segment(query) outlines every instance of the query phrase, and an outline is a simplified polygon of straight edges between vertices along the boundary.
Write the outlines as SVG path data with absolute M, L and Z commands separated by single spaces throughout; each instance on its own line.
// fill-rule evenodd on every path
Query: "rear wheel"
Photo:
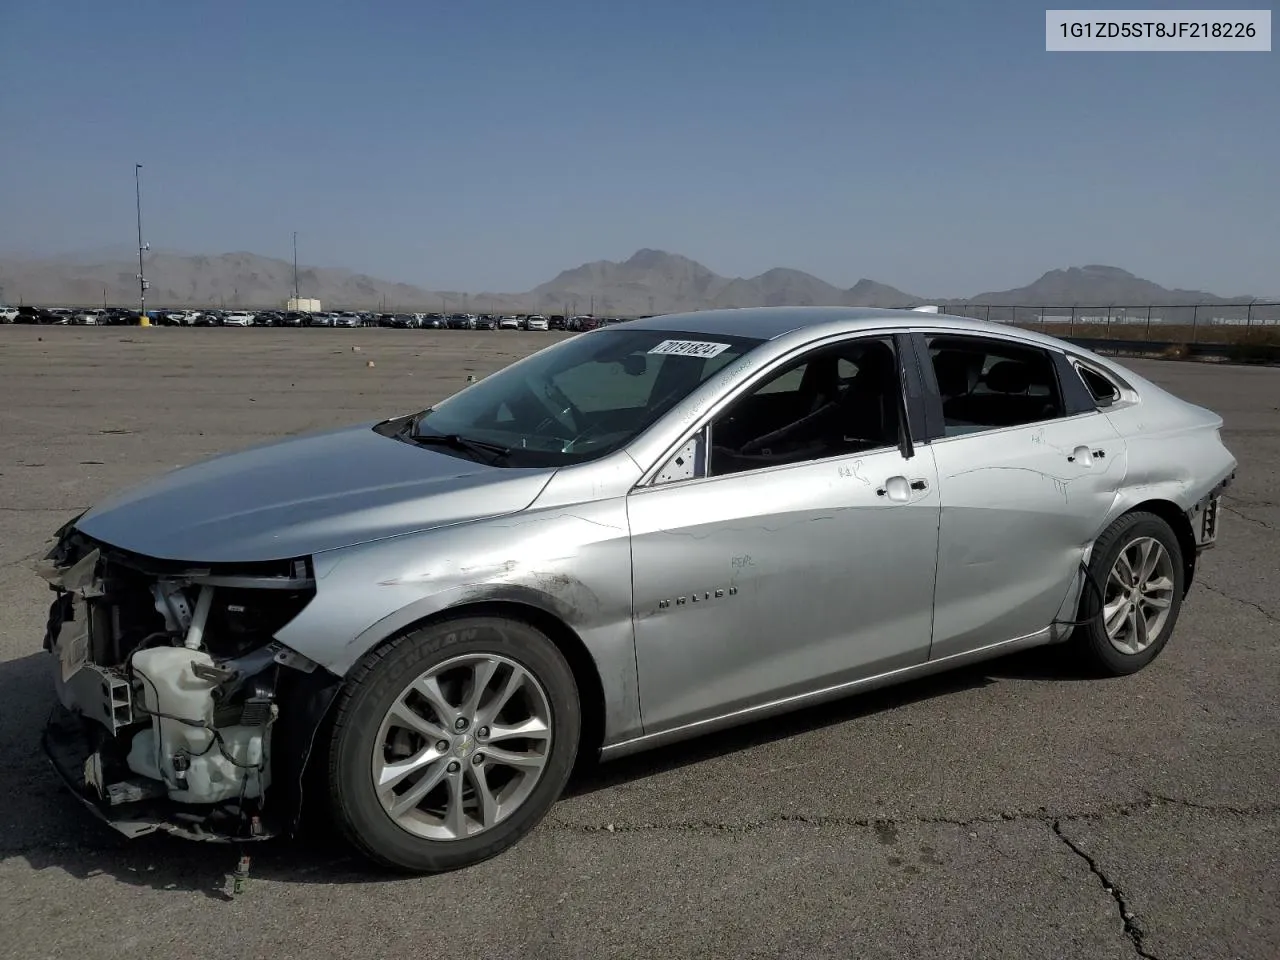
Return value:
M 371 653 L 353 672 L 337 706 L 329 756 L 329 783 L 334 817 L 343 833 L 366 855 L 383 864 L 415 872 L 436 872 L 475 864 L 513 845 L 539 822 L 562 791 L 575 759 L 581 727 L 579 702 L 572 671 L 556 646 L 535 628 L 517 621 L 489 617 L 462 619 L 423 627 Z
M 1090 576 L 1097 589 L 1086 585 L 1082 610 L 1085 623 L 1076 629 L 1075 644 L 1088 665 L 1097 672 L 1115 676 L 1135 673 L 1156 658 L 1170 639 L 1180 612 L 1185 578 L 1182 551 L 1177 537 L 1167 521 L 1157 515 L 1140 511 L 1119 517 L 1097 540 L 1089 565 Z

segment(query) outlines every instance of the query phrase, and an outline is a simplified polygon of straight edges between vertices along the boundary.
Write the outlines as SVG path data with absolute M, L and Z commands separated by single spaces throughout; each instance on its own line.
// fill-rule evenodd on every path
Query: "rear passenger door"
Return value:
M 1044 631 L 1058 615 L 1076 584 L 1083 551 L 1096 536 L 1124 478 L 1127 464 L 1124 443 L 1106 416 L 1099 411 L 1060 352 L 1013 339 L 950 333 L 925 333 L 917 336 L 937 436 L 932 444 L 939 476 L 941 507 L 934 635 L 929 657 L 936 659 Z

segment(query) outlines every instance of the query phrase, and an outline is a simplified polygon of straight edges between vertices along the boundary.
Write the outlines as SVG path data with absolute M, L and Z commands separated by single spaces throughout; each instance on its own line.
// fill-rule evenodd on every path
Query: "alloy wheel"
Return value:
M 1109 573 L 1105 588 L 1102 614 L 1105 631 L 1112 646 L 1122 654 L 1138 655 L 1158 640 L 1166 627 L 1173 600 L 1175 581 L 1172 559 L 1160 541 L 1151 537 L 1141 537 L 1130 542 L 1119 553 Z
M 469 654 L 448 659 L 423 673 L 403 690 L 384 716 L 376 739 L 371 771 L 376 794 L 385 812 L 404 830 L 427 839 L 445 841 L 464 839 L 493 828 L 521 806 L 537 785 L 551 756 L 553 718 L 547 693 L 533 673 L 513 659 L 494 654 Z

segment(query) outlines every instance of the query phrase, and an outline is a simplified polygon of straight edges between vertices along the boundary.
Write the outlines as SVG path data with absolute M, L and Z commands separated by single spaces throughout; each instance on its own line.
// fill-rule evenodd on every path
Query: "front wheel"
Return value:
M 1185 575 L 1182 551 L 1178 538 L 1166 520 L 1152 513 L 1136 512 L 1119 517 L 1097 540 L 1088 567 L 1093 586 L 1086 584 L 1082 620 L 1087 621 L 1077 628 L 1074 641 L 1085 662 L 1096 672 L 1116 676 L 1135 673 L 1154 660 L 1170 639 L 1178 618 L 1184 591 Z
M 371 653 L 353 670 L 337 706 L 329 753 L 329 783 L 334 819 L 348 839 L 375 862 L 414 872 L 437 872 L 476 864 L 512 846 L 539 822 L 564 789 L 575 759 L 580 733 L 580 705 L 572 671 L 556 646 L 544 634 L 519 621 L 485 617 L 450 621 L 418 629 Z

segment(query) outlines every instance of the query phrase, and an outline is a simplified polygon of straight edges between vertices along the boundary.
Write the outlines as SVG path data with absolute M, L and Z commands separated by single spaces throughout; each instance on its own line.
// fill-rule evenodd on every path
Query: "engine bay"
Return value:
M 266 801 L 281 770 L 300 796 L 299 732 L 304 755 L 323 705 L 308 704 L 317 689 L 333 687 L 326 670 L 275 640 L 273 634 L 295 617 L 315 595 L 314 579 L 307 559 L 239 565 L 196 566 L 140 557 L 97 543 L 66 527 L 38 570 L 54 590 L 44 644 L 52 656 L 57 702 L 45 731 L 45 750 L 68 785 L 112 826 L 131 836 L 162 830 L 201 839 L 248 840 L 275 835 L 285 823 L 281 816 L 269 817 Z M 282 706 L 305 722 L 281 726 Z M 273 761 L 282 739 L 288 762 Z

